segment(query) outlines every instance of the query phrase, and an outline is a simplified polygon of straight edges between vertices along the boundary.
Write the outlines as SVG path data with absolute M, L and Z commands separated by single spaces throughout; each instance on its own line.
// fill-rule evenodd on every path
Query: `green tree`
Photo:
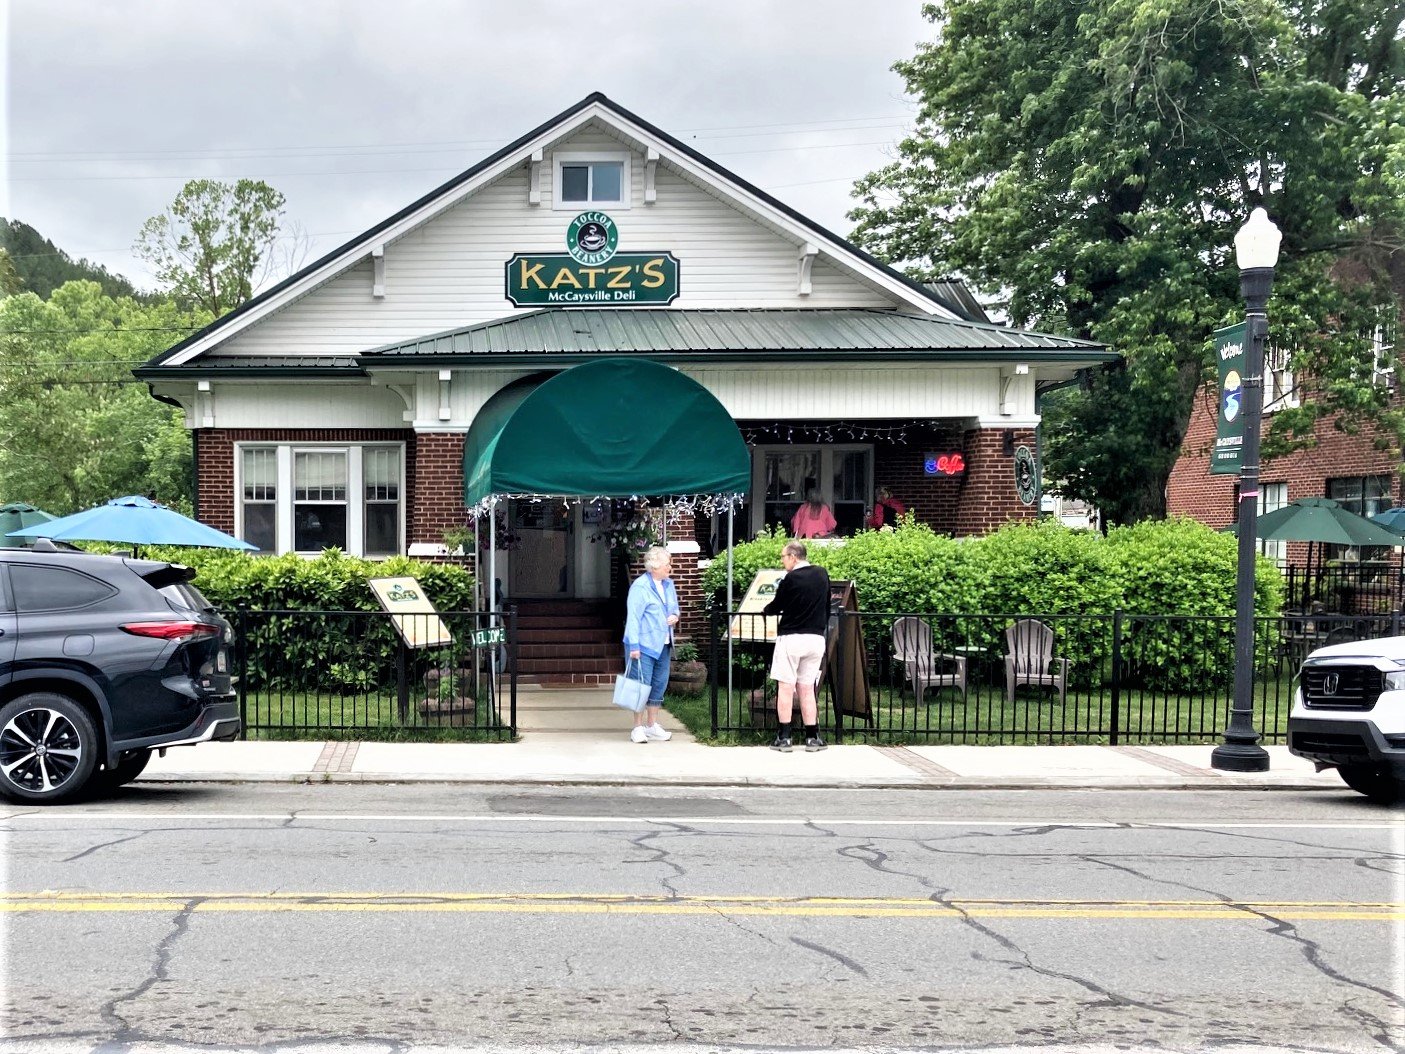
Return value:
M 241 179 L 232 184 L 211 180 L 190 180 L 165 212 L 146 221 L 140 231 L 133 251 L 153 265 L 153 274 L 183 305 L 200 309 L 217 317 L 250 300 L 281 228 L 285 197 L 263 181 Z
M 141 493 L 188 510 L 192 494 L 190 443 L 180 413 L 152 399 L 145 384 L 134 379 L 130 370 L 209 321 L 209 315 L 184 313 L 169 301 L 146 305 L 129 298 L 108 298 L 96 282 L 69 282 L 58 288 L 46 302 L 30 291 L 0 300 L 0 501 L 26 500 L 56 513 L 71 512 L 126 493 Z
M 70 280 L 97 281 L 108 296 L 129 296 L 142 299 L 133 285 L 126 279 L 87 259 L 76 260 L 23 221 L 0 219 L 0 245 L 8 254 L 21 282 L 20 288 L 33 292 L 42 299 L 47 299 L 57 287 Z
M 24 283 L 18 272 L 8 251 L 0 246 L 0 297 L 9 296 L 19 292 L 24 288 Z
M 1290 414 L 1275 414 L 1267 454 L 1307 441 L 1316 418 L 1339 412 L 1344 429 L 1375 420 L 1401 439 L 1405 423 L 1385 389 L 1371 385 L 1371 328 L 1400 311 L 1401 232 L 1405 227 L 1405 112 L 1400 0 L 957 0 L 923 8 L 941 35 L 896 67 L 922 105 L 916 127 L 892 164 L 858 182 L 855 240 L 922 279 L 958 275 L 985 292 L 1007 297 L 1011 322 L 1105 341 L 1126 357 L 1045 405 L 1046 472 L 1067 495 L 1096 502 L 1114 523 L 1165 515 L 1164 492 L 1200 386 L 1210 377 L 1210 331 L 1242 316 L 1231 238 L 1252 207 L 1263 204 L 1285 234 L 1271 311 L 1274 343 L 1293 352 L 1295 371 L 1313 376 L 1316 395 Z

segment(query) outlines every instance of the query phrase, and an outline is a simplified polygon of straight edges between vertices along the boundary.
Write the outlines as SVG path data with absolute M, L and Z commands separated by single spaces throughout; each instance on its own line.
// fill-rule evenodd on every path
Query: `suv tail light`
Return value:
M 219 626 L 206 623 L 189 621 L 154 621 L 122 624 L 119 628 L 132 635 L 183 642 L 202 637 L 219 635 L 221 631 Z

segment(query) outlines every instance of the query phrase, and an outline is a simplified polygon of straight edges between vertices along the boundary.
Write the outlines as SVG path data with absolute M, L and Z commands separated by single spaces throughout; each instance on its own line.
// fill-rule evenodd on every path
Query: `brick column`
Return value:
M 1005 435 L 1011 434 L 1015 448 L 1022 445 L 1036 450 L 1035 433 L 1027 429 L 979 429 L 967 431 L 965 438 L 967 473 L 962 483 L 954 531 L 957 536 L 987 533 L 1010 521 L 1034 521 L 1038 515 L 1038 504 L 1024 505 L 1017 495 L 1013 455 L 1005 453 Z
M 672 558 L 671 576 L 678 596 L 680 611 L 679 636 L 687 638 L 697 645 L 700 654 L 706 651 L 708 627 L 699 564 L 701 548 L 695 540 L 679 540 L 666 543 Z
M 464 433 L 420 433 L 415 436 L 415 457 L 413 461 L 409 534 L 409 542 L 442 543 L 444 532 L 465 524 L 463 464 Z

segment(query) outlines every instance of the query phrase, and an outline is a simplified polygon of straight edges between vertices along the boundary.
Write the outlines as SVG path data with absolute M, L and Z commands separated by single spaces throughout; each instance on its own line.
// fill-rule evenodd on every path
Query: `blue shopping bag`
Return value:
M 627 662 L 624 673 L 616 677 L 612 702 L 616 705 L 637 714 L 646 706 L 651 689 L 650 685 L 642 680 L 642 663 L 638 659 Z

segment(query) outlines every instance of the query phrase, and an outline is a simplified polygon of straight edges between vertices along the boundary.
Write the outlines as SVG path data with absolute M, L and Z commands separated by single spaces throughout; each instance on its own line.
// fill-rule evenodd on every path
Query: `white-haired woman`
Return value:
M 671 653 L 675 627 L 679 621 L 680 611 L 676 591 L 670 578 L 671 558 L 667 548 L 655 546 L 647 551 L 644 558 L 645 570 L 631 585 L 628 595 L 624 639 L 625 651 L 632 667 L 636 659 L 642 668 L 637 676 L 651 687 L 646 707 L 636 714 L 630 740 L 636 743 L 669 740 L 672 734 L 659 725 L 658 718 L 669 676 Z

